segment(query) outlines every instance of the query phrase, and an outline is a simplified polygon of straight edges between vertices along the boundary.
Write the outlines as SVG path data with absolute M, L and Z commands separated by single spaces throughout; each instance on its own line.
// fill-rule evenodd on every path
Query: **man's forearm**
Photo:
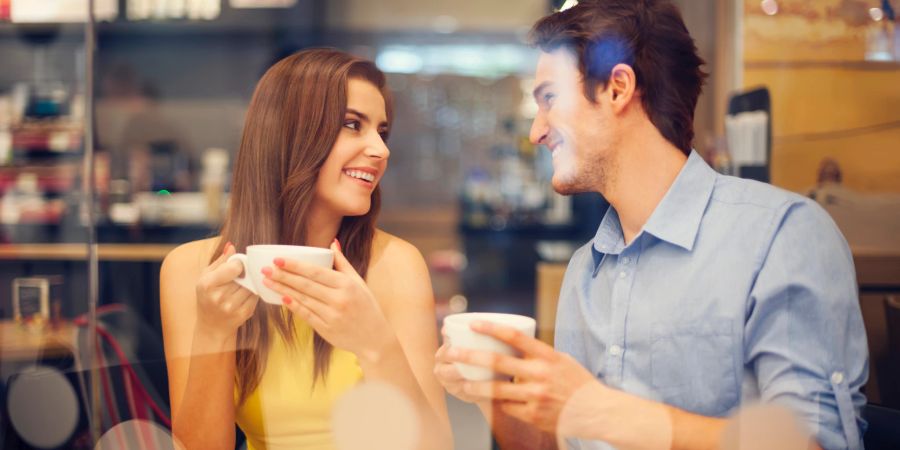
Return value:
M 542 432 L 537 428 L 508 415 L 503 412 L 498 403 L 493 404 L 481 401 L 478 405 L 491 427 L 492 433 L 501 449 L 508 450 L 516 449 L 531 450 L 557 450 L 556 439 L 554 435 Z
M 560 432 L 564 435 L 589 440 L 602 440 L 620 449 L 653 449 L 670 448 L 676 450 L 701 450 L 718 448 L 726 421 L 722 419 L 696 415 L 665 404 L 644 399 L 628 393 L 602 386 L 598 384 L 586 387 L 573 397 L 570 405 L 560 418 Z
M 676 450 L 695 450 L 716 449 L 720 448 L 722 435 L 726 423 L 725 419 L 704 416 L 691 413 L 667 405 L 671 419 L 673 432 L 671 449 Z

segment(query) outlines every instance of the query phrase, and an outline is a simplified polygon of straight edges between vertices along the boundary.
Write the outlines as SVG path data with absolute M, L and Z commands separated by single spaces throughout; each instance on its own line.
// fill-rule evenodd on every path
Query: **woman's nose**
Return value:
M 375 159 L 388 159 L 390 155 L 390 151 L 384 141 L 380 135 L 376 135 L 367 146 L 365 152 L 366 156 Z

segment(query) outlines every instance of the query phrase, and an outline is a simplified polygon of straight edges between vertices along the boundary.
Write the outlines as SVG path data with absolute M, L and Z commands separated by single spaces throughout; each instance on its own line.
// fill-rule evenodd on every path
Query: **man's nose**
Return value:
M 549 127 L 544 114 L 539 111 L 532 123 L 529 138 L 531 143 L 535 145 L 545 144 L 546 139 L 549 132 Z

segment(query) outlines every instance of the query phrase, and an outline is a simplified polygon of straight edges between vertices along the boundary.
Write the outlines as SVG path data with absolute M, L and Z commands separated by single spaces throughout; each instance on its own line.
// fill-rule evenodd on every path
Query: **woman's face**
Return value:
M 314 206 L 325 209 L 339 216 L 359 216 L 367 214 L 371 206 L 371 195 L 386 170 L 390 152 L 385 143 L 388 126 L 384 99 L 378 88 L 368 81 L 350 78 L 347 89 L 347 104 L 340 132 L 318 176 Z

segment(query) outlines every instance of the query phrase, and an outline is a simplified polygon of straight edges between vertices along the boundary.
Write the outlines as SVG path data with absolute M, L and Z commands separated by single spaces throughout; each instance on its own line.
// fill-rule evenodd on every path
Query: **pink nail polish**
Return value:
M 282 299 L 282 300 L 285 305 L 289 305 L 292 303 L 292 299 L 290 297 L 286 296 L 285 295 Z
M 270 278 L 273 272 L 271 268 L 269 267 L 263 267 L 261 270 L 261 273 L 265 276 Z
M 278 267 L 284 267 L 285 263 L 284 259 L 282 258 L 275 258 L 272 263 Z

